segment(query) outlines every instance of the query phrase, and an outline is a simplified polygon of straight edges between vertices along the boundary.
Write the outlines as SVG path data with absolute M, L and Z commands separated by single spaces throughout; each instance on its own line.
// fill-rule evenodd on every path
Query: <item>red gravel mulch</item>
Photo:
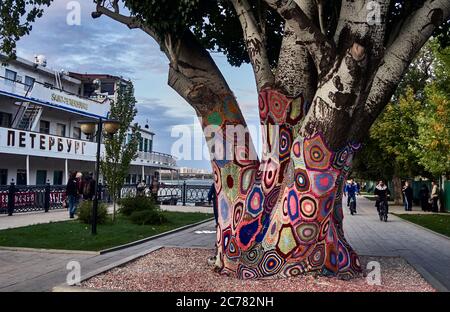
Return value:
M 235 291 L 240 292 L 246 291 L 259 292 L 432 292 L 436 290 L 430 285 L 403 258 L 385 257 L 360 257 L 364 268 L 369 261 L 378 261 L 381 266 L 381 286 L 369 285 L 364 277 L 347 281 L 307 274 L 287 279 L 241 280 L 220 275 L 214 272 L 211 266 L 207 265 L 207 258 L 211 256 L 212 251 L 204 249 L 170 248 L 162 248 L 123 266 L 115 268 L 103 274 L 94 277 L 83 283 L 81 287 L 99 290 L 130 291 L 187 292 L 231 292 Z

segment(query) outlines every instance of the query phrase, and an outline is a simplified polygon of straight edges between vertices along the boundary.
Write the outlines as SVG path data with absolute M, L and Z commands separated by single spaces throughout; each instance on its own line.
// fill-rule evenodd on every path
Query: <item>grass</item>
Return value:
M 419 225 L 446 236 L 450 238 L 450 215 L 422 214 L 394 214 L 401 218 Z
M 78 250 L 89 251 L 98 251 L 145 238 L 213 217 L 213 214 L 199 213 L 167 212 L 162 213 L 167 217 L 168 222 L 162 225 L 136 225 L 132 223 L 125 217 L 118 216 L 115 223 L 109 222 L 106 224 L 98 225 L 96 236 L 91 235 L 91 229 L 90 225 L 83 224 L 76 220 L 72 221 L 58 222 L 46 224 L 42 224 L 0 231 L 0 246 L 7 247 L 19 247 L 53 249 Z

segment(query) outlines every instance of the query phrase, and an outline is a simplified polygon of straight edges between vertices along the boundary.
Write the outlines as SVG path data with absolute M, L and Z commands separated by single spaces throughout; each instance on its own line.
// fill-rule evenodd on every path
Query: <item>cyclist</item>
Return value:
M 350 201 L 352 198 L 355 202 L 356 203 L 356 194 L 360 195 L 360 191 L 357 183 L 352 179 L 350 179 L 349 183 L 347 183 L 344 189 L 344 193 L 347 197 L 347 204 L 348 208 L 350 205 Z M 354 207 L 356 213 L 356 205 Z
M 380 204 L 381 202 L 385 202 L 387 211 L 386 212 L 387 215 L 388 211 L 388 197 L 390 196 L 390 192 L 388 188 L 381 179 L 378 184 L 375 188 L 374 194 L 377 196 L 376 204 L 375 205 L 377 208 L 378 213 L 380 213 Z

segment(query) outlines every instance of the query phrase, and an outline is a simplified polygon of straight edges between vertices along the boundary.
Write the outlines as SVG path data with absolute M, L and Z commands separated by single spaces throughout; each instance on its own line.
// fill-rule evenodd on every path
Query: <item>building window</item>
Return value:
M 102 83 L 101 88 L 101 93 L 107 93 L 109 95 L 114 95 L 115 91 L 115 83 Z
M 27 173 L 25 169 L 19 169 L 17 170 L 16 185 L 20 186 L 24 186 L 27 185 Z
M 153 150 L 152 151 L 153 146 L 153 142 L 150 138 L 149 143 L 149 147 L 148 151 L 150 154 Z
M 1 112 L 0 113 L 0 127 L 10 127 L 12 118 L 12 114 Z
M 31 77 L 27 76 L 25 76 L 25 79 L 24 86 L 25 84 L 24 88 L 26 92 L 31 91 L 32 87 L 33 88 L 35 81 L 35 79 Z
M 57 126 L 56 131 L 56 135 L 63 137 L 67 136 L 66 135 L 66 126 L 67 125 L 58 123 Z
M 148 152 L 148 142 L 149 140 L 148 139 L 144 139 L 144 152 Z
M 0 185 L 7 185 L 8 181 L 7 182 L 8 174 L 8 170 L 6 169 L 0 169 Z
M 132 134 L 128 134 L 127 137 L 127 143 L 130 143 L 132 139 Z
M 144 139 L 140 138 L 139 145 L 139 151 L 142 152 L 143 150 L 143 140 Z
M 128 174 L 125 180 L 125 184 L 131 184 L 131 176 L 132 175 Z
M 53 185 L 63 185 L 63 171 L 54 171 L 53 180 Z
M 78 127 L 74 127 L 73 130 L 73 138 L 77 139 L 81 139 L 81 129 Z
M 49 134 L 50 132 L 50 122 L 42 120 L 40 122 L 40 131 L 38 132 L 45 134 Z
M 14 71 L 7 69 L 5 69 L 5 75 L 6 81 L 4 82 L 8 85 L 14 85 L 17 77 L 17 73 Z
M 46 184 L 47 176 L 47 171 L 43 170 L 37 170 L 36 173 L 36 185 L 44 185 Z

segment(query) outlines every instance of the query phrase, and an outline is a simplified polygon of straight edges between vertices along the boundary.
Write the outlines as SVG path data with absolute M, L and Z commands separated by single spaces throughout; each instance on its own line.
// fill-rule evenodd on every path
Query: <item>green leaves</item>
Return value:
M 134 96 L 134 88 L 131 82 L 124 84 L 121 82 L 116 101 L 111 104 L 110 115 L 111 119 L 119 120 L 121 123 L 119 131 L 114 136 L 106 137 L 104 141 L 105 147 L 105 154 L 102 160 L 101 169 L 108 187 L 111 196 L 116 199 L 127 175 L 131 161 L 137 157 L 137 153 L 140 137 L 139 126 L 136 124 L 132 126 L 131 125 L 137 113 L 136 104 L 137 102 Z M 127 141 L 128 133 L 130 135 Z
M 366 178 L 382 177 L 389 180 L 394 174 L 400 177 L 407 178 L 419 175 L 437 177 L 444 174 L 450 175 L 450 48 L 442 49 L 437 41 L 431 41 L 423 49 L 417 58 L 411 65 L 408 73 L 400 84 L 393 102 L 388 105 L 383 113 L 371 129 L 370 138 L 360 155 L 357 156 L 354 167 L 358 174 Z
M 44 7 L 49 6 L 52 0 L 0 0 L 0 52 L 4 53 L 11 57 L 15 57 L 16 42 L 25 35 L 29 34 L 32 29 L 32 23 L 38 18 L 42 16 Z

